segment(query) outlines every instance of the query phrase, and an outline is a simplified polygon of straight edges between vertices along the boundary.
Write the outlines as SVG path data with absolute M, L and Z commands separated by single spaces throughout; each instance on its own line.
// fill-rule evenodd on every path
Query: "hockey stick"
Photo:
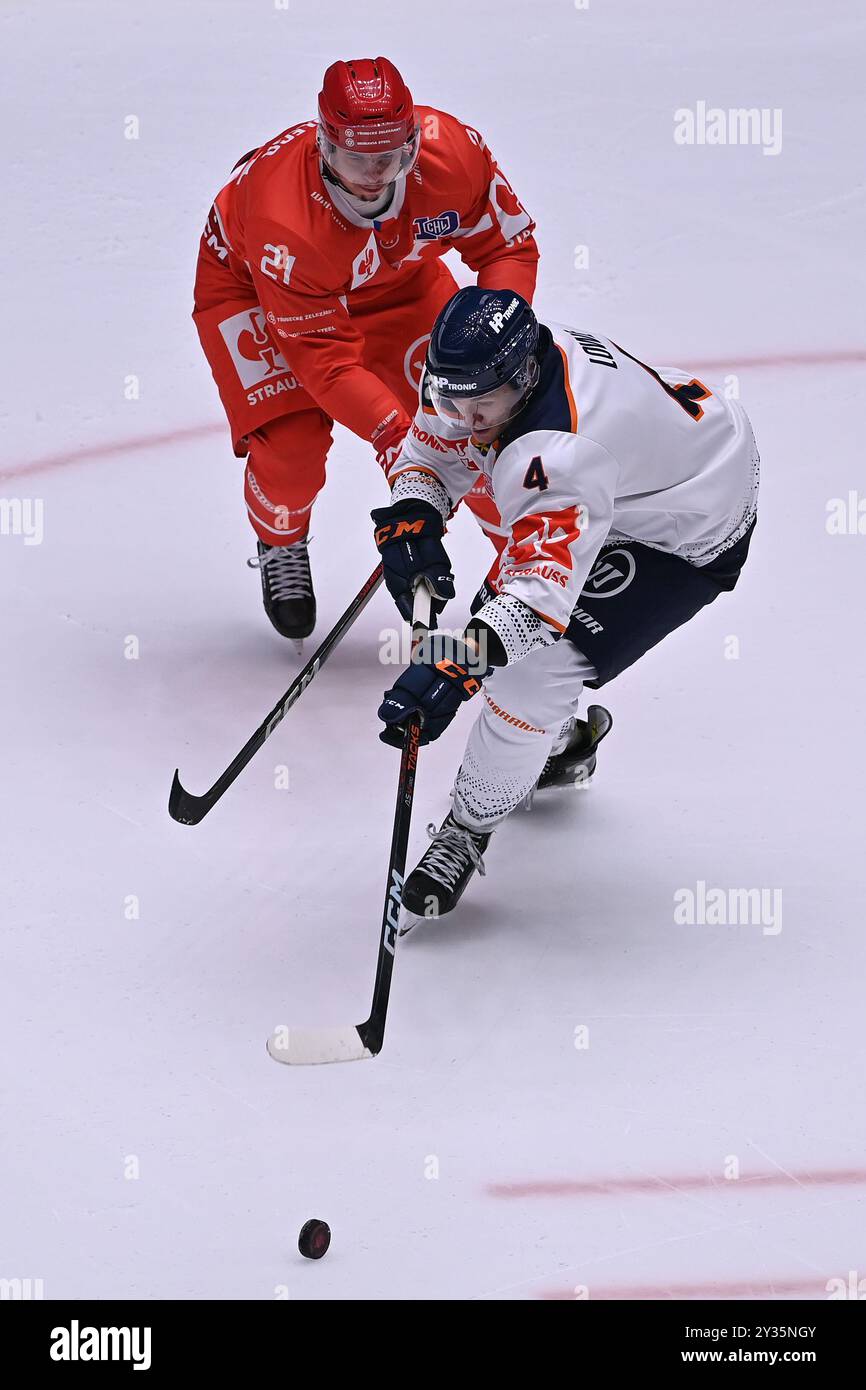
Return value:
M 287 691 L 226 769 L 206 793 L 196 797 L 182 786 L 176 769 L 170 792 L 168 808 L 171 817 L 182 824 L 197 825 L 209 812 L 269 737 L 351 627 L 379 586 L 384 575 L 381 563 L 369 578 L 317 650 L 292 683 Z
M 421 724 L 416 715 L 410 720 L 404 737 L 393 826 L 387 884 L 380 932 L 375 981 L 370 1016 L 362 1024 L 327 1029 L 277 1028 L 268 1040 L 267 1049 L 274 1060 L 295 1066 L 366 1059 L 376 1056 L 382 1048 L 395 952 L 414 792 Z M 422 583 L 415 591 L 412 621 L 413 645 L 427 634 L 430 618 L 431 594 Z

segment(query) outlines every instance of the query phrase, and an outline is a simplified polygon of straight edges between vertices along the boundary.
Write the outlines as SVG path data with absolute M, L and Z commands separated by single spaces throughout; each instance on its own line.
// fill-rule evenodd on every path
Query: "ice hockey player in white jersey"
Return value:
M 484 873 L 483 856 L 494 828 L 533 792 L 575 782 L 594 770 L 597 745 L 612 725 L 606 709 L 591 705 L 584 720 L 576 716 L 583 687 L 600 688 L 738 580 L 755 524 L 759 457 L 746 411 L 687 373 L 654 370 L 605 337 L 538 322 L 528 303 L 516 292 L 462 289 L 444 306 L 433 327 L 415 421 L 389 473 L 392 505 L 372 512 L 388 587 L 404 617 L 410 616 L 414 586 L 424 580 L 432 591 L 435 616 L 454 595 L 453 574 L 442 540 L 447 518 L 482 473 L 509 534 L 496 579 L 484 585 L 461 638 L 434 631 L 386 695 L 379 710 L 383 741 L 400 745 L 406 723 L 416 711 L 422 718 L 422 743 L 437 739 L 464 701 L 477 697 L 480 708 L 453 787 L 451 810 L 404 887 L 403 906 L 424 917 L 451 911 L 476 869 Z

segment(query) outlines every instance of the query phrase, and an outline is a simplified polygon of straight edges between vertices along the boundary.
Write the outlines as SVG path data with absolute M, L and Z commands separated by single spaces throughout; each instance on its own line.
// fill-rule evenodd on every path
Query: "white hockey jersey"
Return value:
M 389 475 L 395 499 L 415 496 L 438 502 L 443 512 L 455 506 L 482 474 L 509 534 L 500 569 L 501 594 L 528 606 L 548 629 L 547 642 L 564 631 L 603 543 L 631 538 L 677 555 L 698 566 L 709 563 L 744 534 L 755 515 L 759 460 L 749 420 L 742 408 L 690 374 L 674 370 L 657 372 L 608 339 L 558 325 L 540 326 L 540 378 L 526 408 L 493 445 L 479 445 L 467 432 L 442 420 L 425 401 L 423 384 L 417 416 Z M 523 639 L 505 642 L 511 660 L 525 654 Z

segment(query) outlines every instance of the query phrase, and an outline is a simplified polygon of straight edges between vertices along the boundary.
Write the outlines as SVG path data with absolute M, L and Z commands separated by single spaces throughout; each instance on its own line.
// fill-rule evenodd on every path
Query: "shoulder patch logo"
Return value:
M 537 514 L 518 519 L 513 526 L 512 539 L 507 551 L 507 559 L 510 565 L 515 568 L 543 560 L 552 561 L 566 571 L 572 571 L 572 558 L 571 547 L 578 538 L 585 523 L 585 518 L 581 507 L 570 506 L 561 510 L 542 514 Z
M 449 210 L 436 215 L 413 219 L 416 239 L 425 240 L 430 240 L 449 237 L 460 227 L 460 219 L 456 210 Z

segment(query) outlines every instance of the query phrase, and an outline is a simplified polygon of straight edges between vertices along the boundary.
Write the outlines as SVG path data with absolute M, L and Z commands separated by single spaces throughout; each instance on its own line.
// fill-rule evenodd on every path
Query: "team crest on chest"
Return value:
M 354 259 L 352 265 L 352 280 L 350 286 L 351 291 L 362 285 L 374 275 L 379 268 L 381 263 L 375 235 L 372 231 L 364 248 Z
M 444 238 L 452 235 L 460 225 L 460 219 L 456 210 L 449 210 L 436 215 L 413 219 L 416 239 L 429 240 Z

